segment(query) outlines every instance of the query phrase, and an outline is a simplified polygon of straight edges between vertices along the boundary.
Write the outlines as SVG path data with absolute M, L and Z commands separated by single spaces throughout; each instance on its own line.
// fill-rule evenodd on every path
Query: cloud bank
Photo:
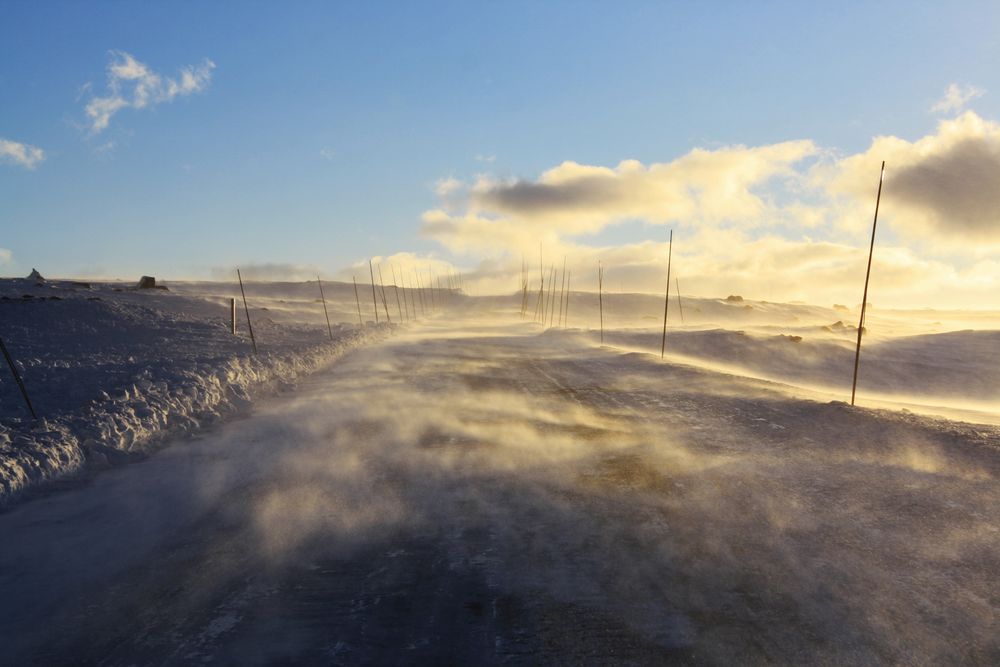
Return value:
M 129 108 L 137 110 L 147 108 L 204 90 L 209 86 L 215 64 L 207 58 L 201 64 L 183 67 L 177 78 L 169 78 L 158 74 L 126 52 L 113 50 L 107 70 L 107 95 L 91 97 L 84 108 L 92 134 L 98 134 L 107 128 L 112 117 L 121 110 Z
M 879 160 L 888 162 L 884 194 L 887 211 L 891 212 L 891 222 L 900 233 L 914 237 L 935 236 L 935 243 L 960 244 L 1000 243 L 1000 148 L 1000 126 L 969 111 L 954 119 L 940 122 L 936 133 L 911 142 L 892 136 L 875 138 L 868 151 L 839 161 L 831 170 L 820 172 L 820 179 L 830 179 L 823 183 L 831 193 L 861 200 L 872 197 L 877 184 Z
M 754 190 L 773 178 L 794 179 L 797 175 L 792 166 L 817 152 L 811 141 L 792 141 L 760 147 L 734 146 L 712 151 L 697 149 L 671 162 L 646 166 L 635 160 L 626 160 L 611 168 L 566 162 L 546 172 L 536 181 L 522 180 L 499 182 L 486 178 L 479 179 L 471 189 L 472 210 L 489 211 L 531 223 L 542 223 L 570 233 L 592 233 L 616 222 L 632 219 L 663 223 L 694 218 L 712 222 L 752 221 L 761 217 L 769 207 Z
M 0 139 L 0 161 L 19 166 L 29 169 L 33 169 L 45 159 L 45 154 L 42 149 L 31 145 L 1 138 Z
M 662 291 L 667 253 L 667 227 L 675 229 L 674 266 L 686 290 L 705 297 L 738 292 L 761 298 L 855 303 L 864 268 L 881 160 L 888 162 L 872 278 L 884 302 L 914 305 L 954 301 L 954 294 L 965 294 L 967 305 L 981 303 L 1000 288 L 1000 187 L 1000 126 L 969 111 L 956 118 L 941 121 L 934 132 L 913 142 L 894 136 L 876 137 L 867 151 L 845 157 L 805 139 L 766 145 L 697 149 L 669 162 L 645 164 L 629 159 L 611 167 L 564 162 L 532 179 L 498 179 L 484 174 L 466 182 L 450 177 L 435 184 L 439 205 L 423 214 L 422 234 L 440 243 L 451 254 L 479 265 L 467 276 L 483 291 L 509 292 L 518 288 L 523 259 L 529 263 L 537 286 L 540 245 L 545 267 L 566 261 L 578 277 L 580 289 L 592 289 L 598 259 L 607 266 L 611 284 L 627 291 Z M 637 222 L 648 227 L 641 240 L 622 243 L 617 228 Z

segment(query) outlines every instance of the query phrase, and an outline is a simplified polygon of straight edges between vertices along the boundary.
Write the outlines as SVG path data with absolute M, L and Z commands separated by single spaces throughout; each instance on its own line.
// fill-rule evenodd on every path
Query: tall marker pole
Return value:
M 563 327 L 566 327 L 568 324 L 568 318 L 569 306 L 571 290 L 571 281 L 572 273 L 570 269 L 567 280 L 567 286 L 565 308 L 564 318 L 563 323 Z
M 682 325 L 684 322 L 683 309 L 682 305 L 681 296 L 679 288 L 679 281 L 675 276 L 675 281 L 677 298 L 681 321 Z
M 603 279 L 604 271 L 599 260 L 599 301 L 600 323 L 600 338 L 602 346 L 604 341 L 603 336 Z
M 566 285 L 566 258 L 564 255 L 564 263 L 562 273 L 561 289 L 559 299 L 559 316 L 557 322 L 557 326 L 562 326 L 563 312 L 563 307 Z
M 668 250 L 668 269 L 666 285 L 665 302 L 663 325 L 663 330 L 661 344 L 661 359 L 664 357 L 665 349 L 666 328 L 669 302 L 669 281 L 671 269 L 672 255 L 672 231 L 671 229 L 670 234 Z
M 872 232 L 871 239 L 869 256 L 867 265 L 865 282 L 861 312 L 858 330 L 857 342 L 852 387 L 851 406 L 855 404 L 856 389 L 860 357 L 861 342 L 865 319 L 867 301 L 867 297 L 877 221 L 882 186 L 884 179 L 885 165 L 885 161 L 882 161 Z
M 15 363 L 2 340 L 0 338 L 0 349 L 9 367 L 17 385 L 32 416 L 35 420 L 39 419 L 30 400 L 29 396 Z
M 550 265 L 549 284 L 549 296 L 546 302 L 546 309 L 543 315 L 543 319 L 542 323 L 544 327 L 546 317 L 548 317 L 550 328 L 552 323 L 552 313 L 554 301 L 555 290 L 554 290 L 556 275 L 554 265 Z
M 397 305 L 399 308 L 399 292 L 398 281 L 394 269 L 394 265 L 390 265 L 393 278 L 393 285 L 396 293 Z M 405 287 L 402 302 L 402 304 L 405 310 L 405 320 L 409 320 L 409 311 L 405 296 Z M 404 313 L 400 313 L 400 319 L 404 320 Z
M 541 308 L 543 303 L 544 291 L 545 284 L 544 279 L 543 259 L 542 250 L 542 245 L 540 242 L 539 253 L 539 257 L 540 259 L 539 264 L 540 286 L 538 300 L 536 301 L 535 318 L 534 316 L 535 321 L 539 321 L 539 316 L 541 312 Z
M 374 274 L 371 260 L 369 260 L 370 275 L 371 281 L 372 290 L 373 298 L 373 303 L 375 315 L 375 321 L 377 325 L 379 321 L 377 303 L 377 299 L 375 287 Z
M 383 304 L 385 311 L 386 319 L 387 323 L 391 323 L 391 319 L 389 315 L 389 312 L 385 293 L 383 277 L 382 276 L 381 267 L 379 270 L 379 286 L 381 294 Z
M 401 270 L 401 279 L 404 285 L 404 302 L 408 292 L 409 293 L 410 303 L 410 311 L 412 315 L 411 319 L 418 319 L 419 315 L 417 309 L 412 283 L 402 274 L 402 268 Z
M 420 279 L 419 273 L 417 269 L 414 269 L 414 279 L 416 283 L 417 295 L 419 297 L 420 309 L 421 316 L 426 316 L 426 306 L 424 298 L 423 288 Z
M 434 284 L 432 271 L 430 266 L 428 266 L 428 293 L 430 297 L 431 304 L 431 308 L 432 312 L 437 311 L 436 301 L 434 291 Z
M 332 332 L 332 328 L 330 322 L 326 303 L 321 281 L 318 275 L 317 278 L 325 315 L 328 328 L 329 337 L 332 342 L 333 339 Z
M 357 287 L 356 278 L 352 275 L 352 281 L 354 285 L 354 289 L 356 297 L 357 308 L 359 317 L 359 326 L 364 327 L 363 317 L 362 316 L 359 295 Z
M 241 293 L 244 304 L 248 328 L 251 338 L 253 351 L 256 356 L 257 352 L 257 348 L 251 322 L 241 274 L 239 269 L 237 268 L 238 279 L 240 285 Z

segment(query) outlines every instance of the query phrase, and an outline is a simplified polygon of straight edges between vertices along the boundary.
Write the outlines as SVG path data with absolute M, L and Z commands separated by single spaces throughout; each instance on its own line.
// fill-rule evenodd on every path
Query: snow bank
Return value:
M 1000 331 L 957 331 L 946 333 L 867 339 L 862 350 L 859 387 L 863 392 L 1000 404 L 1000 360 L 995 353 L 1000 345 Z M 847 326 L 831 331 L 829 327 L 787 328 L 785 333 L 737 331 L 721 329 L 668 331 L 665 350 L 672 360 L 718 367 L 723 370 L 783 382 L 849 392 L 851 387 L 857 330 Z M 647 330 L 606 330 L 604 336 L 606 345 L 659 353 L 662 332 Z M 585 335 L 592 343 L 600 339 L 594 331 Z
M 136 290 L 123 285 L 0 279 L 0 333 L 17 364 L 40 420 L 32 420 L 7 367 L 0 369 L 0 505 L 29 488 L 80 470 L 87 465 L 106 466 L 141 455 L 166 437 L 188 432 L 249 407 L 256 396 L 290 386 L 298 376 L 318 369 L 369 338 L 384 336 L 388 327 L 360 327 L 356 324 L 335 323 L 331 342 L 321 308 L 310 301 L 300 304 L 300 317 L 272 317 L 268 308 L 254 307 L 252 289 L 248 294 L 260 354 L 253 357 L 241 308 L 236 337 L 229 330 L 228 298 L 235 296 L 231 286 L 217 283 L 214 298 L 156 290 Z

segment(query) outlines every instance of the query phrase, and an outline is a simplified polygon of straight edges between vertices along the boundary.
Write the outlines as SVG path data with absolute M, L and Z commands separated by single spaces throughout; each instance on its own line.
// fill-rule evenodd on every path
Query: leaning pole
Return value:
M 867 302 L 867 297 L 877 221 L 881 193 L 885 170 L 885 161 L 882 161 L 879 184 L 873 223 L 869 256 L 867 265 L 861 312 L 859 323 L 852 385 L 851 406 L 855 404 L 856 389 L 859 367 L 861 344 L 864 327 Z
M 666 330 L 669 301 L 669 281 L 671 269 L 672 253 L 672 230 L 670 230 L 668 253 L 668 268 L 666 282 L 665 301 L 662 336 L 661 343 L 661 360 L 664 356 L 665 352 L 665 346 Z

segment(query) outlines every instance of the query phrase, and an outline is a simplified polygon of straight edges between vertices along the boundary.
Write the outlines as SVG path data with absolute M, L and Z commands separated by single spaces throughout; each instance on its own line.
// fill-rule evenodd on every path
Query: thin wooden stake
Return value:
M 359 326 L 364 327 L 363 317 L 362 316 L 359 295 L 355 276 L 352 275 L 352 281 L 354 285 L 354 289 L 356 297 L 357 308 L 359 317 Z
M 566 286 L 566 258 L 564 255 L 564 263 L 562 273 L 561 289 L 559 299 L 559 317 L 556 325 L 562 327 L 563 311 L 563 304 Z
M 409 293 L 410 303 L 410 311 L 412 314 L 412 319 L 416 320 L 419 316 L 415 300 L 412 284 L 403 276 L 401 270 L 401 278 L 404 283 L 404 300 L 408 292 Z
M 525 319 L 528 300 L 528 270 L 523 255 L 522 258 L 521 285 L 522 294 L 521 307 L 521 319 Z
M 566 327 L 568 326 L 568 316 L 570 299 L 571 289 L 570 285 L 571 281 L 572 272 L 570 270 L 567 281 L 566 303 L 565 308 L 564 321 L 563 326 Z
M 391 320 L 389 314 L 382 275 L 380 267 L 379 270 L 379 287 L 382 299 L 385 312 L 386 318 L 387 323 L 391 323 Z
M 251 337 L 253 352 L 255 355 L 258 353 L 248 307 L 243 283 L 240 271 L 241 270 L 237 269 L 239 283 L 244 304 L 249 333 Z
M 32 404 L 25 386 L 15 364 L 2 339 L 0 339 L 0 347 L 17 385 L 31 414 L 33 419 L 37 420 L 38 417 Z
M 540 287 L 538 299 L 536 302 L 536 306 L 534 320 L 539 322 L 539 317 L 541 313 L 544 299 L 544 290 L 545 286 L 544 277 L 543 260 L 542 249 L 542 245 L 540 242 L 539 253 L 540 262 L 539 260 Z
M 375 317 L 375 321 L 377 325 L 379 323 L 379 319 L 377 305 L 377 299 L 375 287 L 374 274 L 371 260 L 369 260 L 370 274 L 372 290 L 373 298 L 373 302 Z
M 549 293 L 546 302 L 542 323 L 544 327 L 546 319 L 548 319 L 550 328 L 552 321 L 552 306 L 554 298 L 555 272 L 554 265 L 550 265 L 549 282 Z
M 321 295 L 321 299 L 323 303 L 324 312 L 328 328 L 329 337 L 332 342 L 333 339 L 332 332 L 332 328 L 330 322 L 326 303 L 321 281 L 318 275 L 317 279 Z
M 405 287 L 404 287 L 402 303 L 404 308 L 405 320 L 409 321 L 410 317 L 409 310 L 409 306 L 406 300 Z M 394 265 L 389 265 L 392 271 L 393 277 L 393 284 L 396 289 L 397 301 L 399 300 L 399 293 L 398 282 L 401 282 L 401 278 L 397 279 L 394 268 Z
M 429 280 L 428 285 L 428 292 L 430 297 L 432 313 L 437 310 L 436 301 L 433 286 L 434 281 L 432 271 L 430 267 L 428 267 L 428 276 Z
M 604 342 L 603 333 L 603 279 L 604 271 L 599 260 L 599 301 L 600 323 L 600 337 L 602 346 Z
M 684 324 L 684 320 L 681 296 L 679 288 L 679 281 L 675 276 L 675 281 L 677 298 L 679 311 L 682 324 Z
M 663 330 L 661 344 L 661 360 L 664 356 L 665 352 L 665 346 L 666 330 L 669 301 L 669 283 L 672 255 L 672 231 L 671 229 L 668 250 L 668 269 L 666 285 L 665 304 L 663 324 Z
M 419 299 L 421 315 L 426 317 L 426 305 L 425 303 L 422 285 L 420 279 L 419 272 L 414 268 L 414 274 L 416 283 L 417 295 Z
M 399 294 L 399 290 L 393 271 L 393 286 L 397 303 L 397 309 L 399 313 L 400 320 L 405 322 L 404 315 Z
M 867 265 L 865 282 L 861 312 L 859 323 L 852 386 L 851 406 L 855 405 L 855 399 L 859 365 L 862 336 L 864 328 L 870 273 L 872 262 L 875 236 L 880 199 L 885 169 L 885 161 L 882 162 L 876 204 L 873 222 L 869 256 Z

